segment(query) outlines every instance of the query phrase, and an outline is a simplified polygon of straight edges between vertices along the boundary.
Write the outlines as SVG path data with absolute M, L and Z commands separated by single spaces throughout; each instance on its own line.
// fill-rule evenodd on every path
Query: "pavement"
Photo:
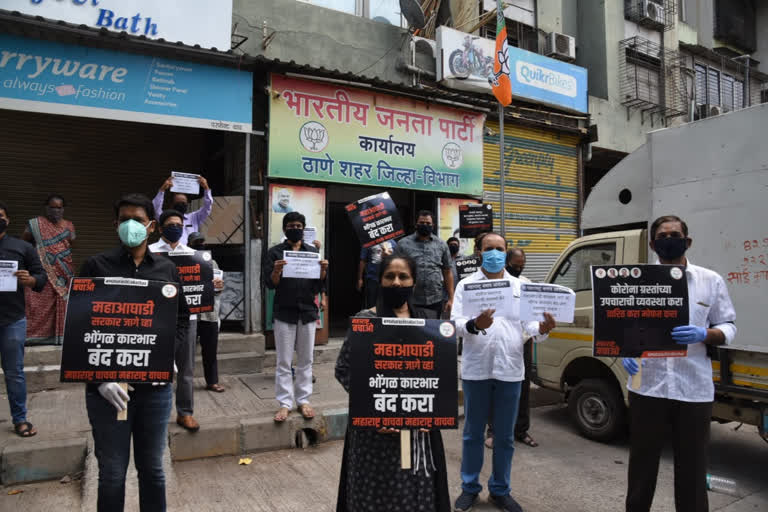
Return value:
M 294 512 L 307 510 L 330 512 L 335 510 L 343 441 L 331 441 L 307 448 L 254 453 L 250 465 L 239 465 L 240 456 L 228 456 L 170 463 L 167 459 L 168 477 L 169 511 L 217 512 L 221 511 Z M 625 494 L 628 448 L 626 440 L 613 444 L 600 444 L 580 437 L 562 404 L 542 405 L 532 410 L 532 433 L 540 444 L 537 448 L 518 446 L 515 453 L 512 474 L 513 494 L 527 512 L 612 512 L 622 510 Z M 768 465 L 768 447 L 759 437 L 755 428 L 746 426 L 734 431 L 735 424 L 720 425 L 713 422 L 710 449 L 711 473 L 736 480 L 739 488 L 737 497 L 710 492 L 710 511 L 715 512 L 760 512 L 768 509 L 768 484 L 764 470 Z M 95 510 L 93 476 L 65 483 L 53 482 L 0 487 L 0 510 Z M 671 453 L 666 451 L 661 461 L 657 491 L 652 512 L 669 512 L 674 510 L 673 487 L 673 465 Z M 458 495 L 461 452 L 460 431 L 443 432 L 451 497 Z M 126 512 L 137 511 L 135 473 L 128 475 Z M 474 510 L 478 512 L 496 510 L 488 501 L 485 491 Z M 489 468 L 487 461 L 480 482 L 487 483 Z M 7 495 L 13 490 L 24 491 L 14 495 Z

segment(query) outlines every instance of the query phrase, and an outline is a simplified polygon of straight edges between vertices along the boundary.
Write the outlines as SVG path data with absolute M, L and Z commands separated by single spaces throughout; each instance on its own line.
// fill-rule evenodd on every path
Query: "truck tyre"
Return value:
M 568 401 L 569 412 L 583 435 L 589 439 L 602 442 L 612 441 L 624 431 L 627 411 L 619 390 L 609 381 L 602 379 L 583 379 L 571 392 Z

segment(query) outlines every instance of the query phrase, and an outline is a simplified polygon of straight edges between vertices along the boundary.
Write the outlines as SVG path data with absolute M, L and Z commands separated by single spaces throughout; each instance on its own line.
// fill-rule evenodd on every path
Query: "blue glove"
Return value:
M 707 329 L 703 327 L 699 327 L 691 325 L 679 326 L 674 328 L 671 333 L 673 339 L 679 344 L 689 344 L 703 342 L 707 336 Z
M 623 358 L 622 363 L 625 369 L 629 374 L 631 376 L 635 375 L 639 371 L 639 367 L 637 361 L 632 358 Z

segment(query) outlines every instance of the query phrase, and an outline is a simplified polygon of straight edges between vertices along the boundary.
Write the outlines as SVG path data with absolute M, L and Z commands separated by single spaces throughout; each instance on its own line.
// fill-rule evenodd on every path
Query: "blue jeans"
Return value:
M 27 413 L 26 404 L 26 386 L 24 368 L 24 347 L 26 336 L 26 317 L 16 322 L 0 327 L 0 361 L 4 374 L 13 425 L 25 422 Z
M 139 484 L 139 502 L 141 512 L 164 512 L 166 508 L 165 477 L 163 467 L 163 455 L 167 442 L 167 426 L 172 404 L 172 385 L 154 386 L 144 384 L 136 386 L 137 390 L 129 392 L 127 421 L 117 421 L 117 410 L 100 395 L 94 386 L 89 386 L 86 392 L 86 406 L 93 433 L 95 453 L 99 466 L 98 512 L 120 512 L 124 509 L 125 493 L 125 481 L 130 455 L 131 436 L 133 436 L 134 458 Z
M 479 494 L 483 488 L 479 481 L 479 476 L 483 465 L 485 428 L 489 415 L 489 411 L 493 409 L 493 423 L 494 439 L 492 457 L 492 471 L 488 483 L 490 495 L 501 496 L 510 494 L 510 476 L 512 459 L 514 451 L 514 431 L 520 398 L 521 382 L 506 382 L 493 379 L 478 381 L 462 380 L 464 395 L 465 421 L 463 435 L 463 444 L 461 470 L 462 490 L 472 494 Z

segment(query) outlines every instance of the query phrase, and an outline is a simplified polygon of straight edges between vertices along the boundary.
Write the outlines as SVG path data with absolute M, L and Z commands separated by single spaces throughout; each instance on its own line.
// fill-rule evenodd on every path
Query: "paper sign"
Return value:
M 303 240 L 305 244 L 310 245 L 314 245 L 313 242 L 318 239 L 317 236 L 317 229 L 314 227 L 305 227 L 303 232 L 304 236 Z
M 676 343 L 671 336 L 671 331 L 674 327 L 689 324 L 688 290 L 684 267 L 673 265 L 614 265 L 610 266 L 592 266 L 593 305 L 594 317 L 594 337 L 593 352 L 594 356 L 623 357 L 684 357 L 687 353 L 687 346 Z
M 519 301 L 519 297 L 515 297 L 513 291 L 513 284 L 510 280 L 504 279 L 496 279 L 492 280 L 484 280 L 465 284 L 462 302 L 463 310 L 463 316 L 470 318 L 476 318 L 483 311 L 489 309 L 496 309 L 494 316 L 502 316 L 509 319 L 515 318 L 514 311 L 515 301 Z
M 463 204 L 459 206 L 459 225 L 461 238 L 474 238 L 484 232 L 492 231 L 493 223 L 493 217 L 492 206 L 489 204 Z
M 284 251 L 283 259 L 288 263 L 283 267 L 282 278 L 319 279 L 321 274 L 321 268 L 319 264 L 321 256 L 317 253 L 306 251 Z
M 363 248 L 368 248 L 388 240 L 397 238 L 405 234 L 399 214 L 396 206 L 388 193 L 383 193 L 370 196 L 347 205 L 346 210 Z
M 173 192 L 194 195 L 198 195 L 200 191 L 200 187 L 198 179 L 200 175 L 173 171 L 171 174 L 173 181 L 170 191 Z
M 18 269 L 18 262 L 9 260 L 0 260 L 0 292 L 17 292 L 18 280 L 14 274 Z
M 549 284 L 538 284 L 522 283 L 521 290 L 520 317 L 522 321 L 544 321 L 543 312 L 551 313 L 557 322 L 572 323 L 574 318 L 575 294 L 571 289 L 562 286 Z

